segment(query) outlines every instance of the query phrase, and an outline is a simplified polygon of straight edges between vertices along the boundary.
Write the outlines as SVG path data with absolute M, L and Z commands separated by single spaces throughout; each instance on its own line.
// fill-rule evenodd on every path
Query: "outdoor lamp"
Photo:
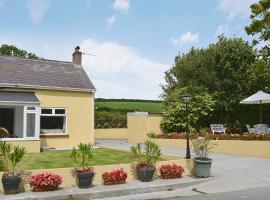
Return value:
M 187 141 L 186 148 L 186 159 L 190 159 L 191 157 L 190 152 L 189 137 L 190 134 L 188 133 L 190 132 L 189 127 L 189 121 L 188 114 L 189 116 L 188 109 L 188 104 L 192 96 L 190 95 L 192 94 L 187 94 L 189 93 L 185 94 L 184 94 L 181 96 L 186 105 L 186 143 Z

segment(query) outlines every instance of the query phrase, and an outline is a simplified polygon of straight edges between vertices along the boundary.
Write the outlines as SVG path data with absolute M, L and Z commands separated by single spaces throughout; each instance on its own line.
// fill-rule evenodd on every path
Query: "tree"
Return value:
M 163 104 L 164 110 L 164 115 L 162 120 L 161 125 L 162 130 L 166 133 L 173 132 L 181 132 L 186 131 L 186 108 L 185 104 L 182 100 L 182 95 L 186 93 L 191 93 L 192 97 L 188 105 L 189 115 L 189 122 L 191 130 L 199 130 L 207 125 L 206 124 L 211 116 L 212 110 L 213 112 L 213 107 L 215 103 L 211 95 L 204 91 L 200 91 L 200 89 L 190 88 L 184 87 L 186 88 L 176 88 L 166 94 Z
M 36 54 L 28 52 L 22 49 L 17 48 L 16 46 L 12 45 L 3 44 L 0 48 L 0 55 L 6 55 L 11 56 L 13 54 L 15 56 L 24 57 L 26 58 L 37 59 L 39 58 Z
M 268 58 L 270 57 L 270 1 L 268 0 L 261 0 L 257 3 L 255 3 L 251 5 L 251 11 L 252 13 L 250 17 L 252 21 L 250 25 L 244 28 L 246 29 L 247 34 L 254 36 L 258 36 L 253 39 L 254 46 L 255 45 L 259 43 L 263 43 L 262 50 L 263 55 Z
M 219 36 L 217 43 L 209 45 L 208 47 L 200 49 L 193 48 L 188 52 L 184 54 L 176 56 L 174 66 L 165 73 L 165 77 L 166 83 L 163 87 L 163 96 L 165 99 L 175 91 L 182 88 L 199 88 L 198 91 L 203 91 L 212 96 L 214 100 L 213 112 L 211 112 L 211 119 L 208 118 L 208 126 L 211 123 L 221 123 L 228 124 L 236 122 L 242 126 L 246 123 L 254 123 L 256 116 L 256 107 L 254 106 L 247 107 L 238 103 L 243 99 L 259 90 L 270 91 L 270 79 L 269 66 L 266 61 L 259 59 L 259 55 L 257 51 L 253 49 L 252 45 L 240 38 L 227 38 L 224 36 Z

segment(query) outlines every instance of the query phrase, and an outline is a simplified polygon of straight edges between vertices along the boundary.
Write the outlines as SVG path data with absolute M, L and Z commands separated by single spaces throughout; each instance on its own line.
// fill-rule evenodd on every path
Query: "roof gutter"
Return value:
M 1 83 L 0 86 L 0 88 L 11 88 L 28 89 L 35 89 L 50 90 L 67 91 L 84 92 L 90 92 L 95 93 L 96 91 L 95 87 L 94 89 L 72 88 L 56 87 L 43 86 L 37 85 L 16 84 L 15 84 Z

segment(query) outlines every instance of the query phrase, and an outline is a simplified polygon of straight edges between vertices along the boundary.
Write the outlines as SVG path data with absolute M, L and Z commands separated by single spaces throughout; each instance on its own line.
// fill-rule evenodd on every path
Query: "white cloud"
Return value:
M 226 25 L 220 24 L 217 28 L 215 32 L 215 35 L 216 37 L 223 34 L 228 36 L 229 34 L 229 29 L 228 25 Z
M 217 8 L 221 11 L 228 14 L 228 15 L 227 19 L 230 21 L 239 16 L 245 18 L 249 16 L 250 14 L 250 5 L 253 3 L 258 2 L 258 0 L 220 0 L 219 4 Z
M 114 1 L 113 7 L 115 10 L 127 12 L 129 10 L 130 6 L 130 1 L 128 0 L 115 0 L 115 3 Z
M 116 16 L 114 15 L 112 16 L 107 18 L 107 25 L 109 29 L 114 23 L 116 19 Z
M 94 81 L 97 88 L 97 95 L 102 97 L 119 98 L 138 98 L 157 99 L 161 92 L 160 84 L 164 82 L 163 76 L 165 71 L 169 68 L 169 65 L 162 64 L 160 63 L 138 55 L 137 51 L 130 47 L 121 45 L 115 42 L 98 42 L 90 38 L 85 39 L 80 46 L 83 52 L 87 52 L 95 54 L 97 56 L 83 56 L 83 65 L 86 71 Z
M 188 44 L 194 44 L 198 42 L 199 40 L 199 35 L 198 33 L 194 34 L 190 32 L 188 32 L 184 34 L 179 37 L 174 37 L 170 38 L 169 42 L 173 44 L 173 45 L 177 45 L 182 46 Z
M 50 2 L 49 4 L 48 0 L 27 0 L 27 8 L 29 12 L 31 21 L 36 25 L 38 25 L 42 23 L 43 18 L 45 14 L 49 8 L 50 6 Z

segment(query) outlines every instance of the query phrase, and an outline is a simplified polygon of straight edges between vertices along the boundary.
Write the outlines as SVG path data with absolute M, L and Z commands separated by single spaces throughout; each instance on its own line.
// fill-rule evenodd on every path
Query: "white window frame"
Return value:
M 23 125 L 23 138 L 30 139 L 39 139 L 40 127 L 40 108 L 39 106 L 29 105 L 28 106 L 24 106 L 24 110 Z M 35 114 L 35 132 L 34 137 L 28 137 L 27 134 L 27 114 Z M 27 109 L 30 107 L 34 107 L 35 108 L 34 110 L 30 109 L 32 110 Z
M 65 117 L 64 123 L 63 127 L 64 125 L 64 132 L 62 133 L 40 133 L 40 135 L 68 135 L 67 130 L 67 108 L 59 107 L 42 107 L 40 110 L 40 119 L 41 121 L 41 117 L 44 116 L 61 116 Z M 42 110 L 44 109 L 50 109 L 52 110 L 52 114 L 42 114 Z M 55 110 L 56 110 L 59 109 L 65 110 L 65 114 L 55 114 Z

